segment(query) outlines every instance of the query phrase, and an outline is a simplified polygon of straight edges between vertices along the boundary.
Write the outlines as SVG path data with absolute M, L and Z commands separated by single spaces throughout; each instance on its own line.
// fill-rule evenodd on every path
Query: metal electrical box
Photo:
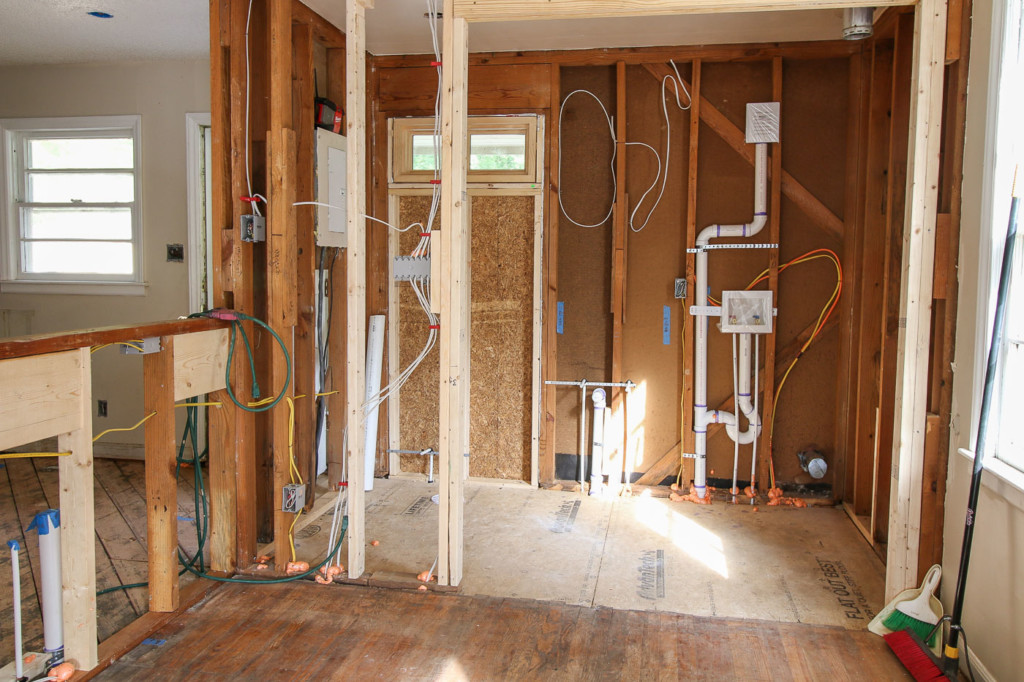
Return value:
M 323 129 L 317 129 L 316 180 L 316 244 L 320 246 L 344 248 L 347 244 L 347 149 L 345 137 Z

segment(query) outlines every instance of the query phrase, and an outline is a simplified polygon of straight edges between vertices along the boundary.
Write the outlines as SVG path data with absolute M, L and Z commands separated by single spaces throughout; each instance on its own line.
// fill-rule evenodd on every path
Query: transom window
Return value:
M 499 182 L 528 183 L 536 181 L 536 155 L 537 117 L 532 115 L 494 117 L 482 116 L 468 117 L 469 138 L 467 180 L 472 183 L 495 183 Z M 392 178 L 394 182 L 411 183 L 429 182 L 439 168 L 438 149 L 435 145 L 434 118 L 393 119 L 392 142 Z
M 5 196 L 4 236 L 9 249 L 3 263 L 4 282 L 51 282 L 128 283 L 141 282 L 141 260 L 139 214 L 139 116 L 42 119 L 23 119 L 0 121 L 4 142 Z

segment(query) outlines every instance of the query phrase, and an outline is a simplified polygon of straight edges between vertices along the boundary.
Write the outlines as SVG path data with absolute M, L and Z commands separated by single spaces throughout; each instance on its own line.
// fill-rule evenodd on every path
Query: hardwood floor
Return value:
M 663 680 L 901 680 L 910 678 L 880 638 L 866 632 L 832 627 L 595 608 L 522 600 L 391 590 L 345 585 L 320 586 L 306 582 L 275 585 L 226 585 L 204 602 L 172 620 L 96 678 L 104 680 L 144 679 L 149 681 L 198 679 L 279 680 Z
M 97 588 L 101 590 L 120 585 L 147 581 L 147 563 L 144 465 L 141 461 L 97 459 L 95 463 L 95 501 Z M 19 558 L 20 568 L 24 649 L 28 651 L 41 651 L 43 646 L 39 594 L 41 589 L 38 544 L 34 532 L 24 533 L 36 513 L 59 506 L 59 484 L 56 461 L 50 458 L 8 459 L 0 463 L 0 543 L 18 539 L 22 549 Z M 147 589 L 142 587 L 100 594 L 97 598 L 98 634 L 101 641 L 131 623 L 148 609 Z M 0 556 L 0 613 L 7 614 L 0 622 L 0 665 L 10 662 L 14 657 L 10 553 L 4 546 Z M 192 555 L 196 548 L 193 492 L 191 470 L 187 468 L 179 479 L 179 534 L 182 549 Z M 191 576 L 182 576 L 183 585 Z

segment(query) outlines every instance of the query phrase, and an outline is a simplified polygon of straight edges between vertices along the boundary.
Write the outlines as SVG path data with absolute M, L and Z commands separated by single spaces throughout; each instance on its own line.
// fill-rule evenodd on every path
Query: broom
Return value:
M 897 603 L 891 614 L 884 619 L 882 624 L 887 628 L 893 631 L 901 631 L 909 628 L 930 646 L 934 643 L 936 630 L 935 625 L 939 622 L 939 617 L 931 608 L 932 597 L 941 577 L 941 567 L 935 565 L 927 573 L 918 596 Z
M 1015 168 L 1009 217 L 1001 267 L 992 337 L 989 348 L 971 483 L 966 513 L 964 534 L 956 589 L 948 636 L 941 663 L 933 657 L 926 645 L 908 629 L 886 635 L 885 640 L 904 666 L 918 682 L 941 679 L 958 680 L 959 656 L 958 640 L 963 633 L 962 620 L 964 599 L 974 528 L 977 521 L 977 507 L 988 434 L 988 420 L 1005 328 L 1007 302 L 1017 231 L 1019 196 L 1016 190 L 1016 172 Z

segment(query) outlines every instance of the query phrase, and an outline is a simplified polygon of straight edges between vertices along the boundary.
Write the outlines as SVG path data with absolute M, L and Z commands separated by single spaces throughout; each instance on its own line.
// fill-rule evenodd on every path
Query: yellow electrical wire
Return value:
M 125 428 L 126 427 L 111 428 L 104 431 L 93 437 L 93 442 L 110 433 L 115 432 L 125 432 L 132 431 L 136 429 L 149 419 L 157 414 L 157 412 L 153 411 L 138 422 L 134 426 Z
M 297 522 L 304 511 L 300 508 L 295 517 L 289 529 L 289 537 L 291 553 L 291 558 L 292 562 L 296 562 L 296 553 L 294 537 L 294 529 Z
M 114 342 L 98 345 L 91 348 L 89 352 L 94 353 L 99 350 L 114 345 L 121 345 L 131 347 L 143 353 L 144 349 L 142 346 L 136 345 L 143 343 L 143 339 L 138 339 L 122 342 Z
M 685 401 L 685 391 L 681 391 L 680 404 L 680 458 L 679 467 L 676 480 L 677 487 L 681 485 L 682 475 L 685 465 L 684 439 L 686 406 Z M 683 312 L 682 322 L 680 335 L 681 341 L 681 357 L 686 358 L 686 349 L 685 345 L 686 337 L 686 321 L 687 319 L 686 300 L 681 298 L 680 301 Z
M 72 451 L 67 451 L 65 452 L 21 452 L 0 454 L 0 459 L 32 458 L 35 457 L 58 457 L 71 455 Z
M 187 403 L 176 403 L 175 406 L 176 408 L 185 407 L 222 407 L 223 403 L 221 402 L 199 402 L 191 403 L 185 402 Z

